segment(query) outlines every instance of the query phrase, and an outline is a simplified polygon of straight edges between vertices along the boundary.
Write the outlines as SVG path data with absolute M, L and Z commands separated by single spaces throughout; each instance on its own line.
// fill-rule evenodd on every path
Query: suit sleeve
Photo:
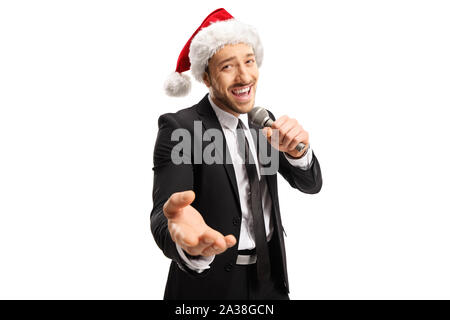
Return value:
M 318 161 L 313 151 L 313 157 L 311 166 L 308 170 L 304 170 L 300 168 L 294 166 L 290 164 L 284 155 L 280 155 L 280 163 L 279 172 L 288 182 L 292 187 L 297 189 L 305 193 L 312 194 L 318 193 L 321 189 L 322 185 L 322 179 L 320 166 Z
M 193 190 L 193 169 L 191 160 L 180 164 L 176 164 L 171 160 L 172 148 L 181 142 L 179 141 L 171 141 L 172 131 L 181 128 L 174 114 L 165 114 L 159 117 L 158 124 L 159 129 L 154 150 L 154 165 L 153 169 L 154 173 L 153 188 L 153 208 L 150 215 L 150 225 L 153 236 L 159 248 L 163 251 L 164 255 L 176 262 L 181 269 L 191 275 L 196 276 L 201 275 L 186 267 L 176 248 L 176 244 L 172 239 L 169 233 L 167 219 L 164 215 L 163 210 L 163 205 L 173 193 L 188 190 Z M 183 154 L 184 160 L 190 160 L 190 154 Z M 209 272 L 207 270 L 203 273 Z
M 305 170 L 291 165 L 284 155 L 280 153 L 279 156 L 279 172 L 283 177 L 292 187 L 297 189 L 305 193 L 309 194 L 313 194 L 317 193 L 321 190 L 322 184 L 322 177 L 321 172 L 320 165 L 313 151 L 312 159 L 312 163 L 309 169 Z M 272 120 L 276 120 L 274 116 L 269 110 L 269 114 Z

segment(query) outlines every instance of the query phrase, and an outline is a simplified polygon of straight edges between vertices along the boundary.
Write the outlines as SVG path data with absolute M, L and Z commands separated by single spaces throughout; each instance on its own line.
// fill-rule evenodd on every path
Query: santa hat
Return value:
M 254 52 L 257 65 L 260 66 L 263 59 L 263 48 L 256 29 L 235 19 L 225 9 L 221 8 L 216 10 L 209 14 L 187 42 L 179 55 L 175 72 L 169 76 L 164 85 L 167 95 L 172 96 L 183 96 L 189 93 L 191 86 L 190 76 L 182 72 L 190 70 L 195 79 L 201 82 L 209 60 L 216 52 L 228 44 L 246 43 L 252 47 Z

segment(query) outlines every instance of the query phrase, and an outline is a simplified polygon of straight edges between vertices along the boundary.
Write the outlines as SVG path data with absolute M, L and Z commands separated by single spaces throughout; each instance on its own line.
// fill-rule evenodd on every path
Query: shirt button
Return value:
M 237 226 L 238 225 L 240 221 L 239 217 L 233 217 L 233 218 L 232 222 L 234 226 Z

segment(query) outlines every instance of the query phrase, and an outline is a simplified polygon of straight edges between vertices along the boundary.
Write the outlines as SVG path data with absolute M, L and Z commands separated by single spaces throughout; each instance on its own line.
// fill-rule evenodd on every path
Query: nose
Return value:
M 238 69 L 237 68 L 236 81 L 245 84 L 249 83 L 251 80 L 251 76 L 249 72 L 244 65 L 240 65 Z

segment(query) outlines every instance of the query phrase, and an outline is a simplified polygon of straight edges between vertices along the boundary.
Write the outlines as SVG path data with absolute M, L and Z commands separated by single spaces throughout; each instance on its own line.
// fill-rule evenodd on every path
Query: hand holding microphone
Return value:
M 248 114 L 250 120 L 255 126 L 264 127 L 263 131 L 271 145 L 280 151 L 287 153 L 294 158 L 300 158 L 307 151 L 309 143 L 309 135 L 298 122 L 298 121 L 285 115 L 274 121 L 270 117 L 266 109 L 259 107 L 254 107 Z M 278 137 L 278 141 L 272 141 L 272 136 L 273 132 L 272 129 L 276 129 L 279 133 Z

